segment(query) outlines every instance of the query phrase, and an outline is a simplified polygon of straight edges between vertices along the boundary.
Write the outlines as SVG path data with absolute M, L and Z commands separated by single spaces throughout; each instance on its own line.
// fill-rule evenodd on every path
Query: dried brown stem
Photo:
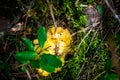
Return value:
M 52 10 L 53 6 L 53 4 L 51 4 L 49 0 L 46 0 L 50 9 L 50 13 L 52 17 L 54 24 L 55 27 L 57 27 L 57 25 L 55 19 L 53 12 L 53 8 Z

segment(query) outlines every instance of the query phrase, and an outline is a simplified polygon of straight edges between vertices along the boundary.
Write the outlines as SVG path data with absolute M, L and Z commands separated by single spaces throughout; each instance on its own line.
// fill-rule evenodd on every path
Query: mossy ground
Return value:
M 88 25 L 87 18 L 87 14 L 86 16 L 83 12 L 84 7 L 81 7 L 80 4 L 88 4 L 97 5 L 98 2 L 102 2 L 102 0 L 101 1 L 97 0 L 96 2 L 93 0 L 85 0 L 87 1 L 81 0 L 50 0 L 53 6 L 53 14 L 54 14 L 57 25 L 68 29 L 73 34 L 73 41 L 71 45 L 71 47 L 72 51 L 66 57 L 66 61 L 64 66 L 63 66 L 61 71 L 57 73 L 52 73 L 50 76 L 46 77 L 38 76 L 38 74 L 31 69 L 30 66 L 27 66 L 29 70 L 30 75 L 32 79 L 33 80 L 82 80 L 101 80 L 101 79 L 105 74 L 105 68 L 106 60 L 110 59 L 109 51 L 107 46 L 106 39 L 107 35 L 109 34 L 107 30 L 106 30 L 109 25 L 109 28 L 113 27 L 113 22 L 115 26 L 119 26 L 120 25 L 116 24 L 116 20 L 112 20 L 114 18 L 111 16 L 107 16 L 106 13 L 103 17 L 103 19 L 99 25 L 98 25 L 94 28 L 90 28 L 87 30 L 86 29 L 86 25 Z M 21 71 L 19 67 L 18 69 L 19 64 L 14 58 L 14 54 L 19 51 L 25 50 L 25 47 L 21 40 L 22 37 L 26 37 L 31 39 L 32 40 L 36 38 L 36 34 L 38 26 L 38 25 L 42 25 L 46 27 L 46 29 L 49 29 L 49 26 L 53 25 L 53 20 L 51 16 L 47 2 L 44 0 L 37 0 L 32 7 L 28 8 L 28 10 L 22 17 L 18 22 L 22 22 L 26 24 L 24 24 L 24 29 L 23 31 L 15 32 L 8 31 L 0 40 L 1 40 L 0 47 L 1 45 L 0 52 L 0 63 L 2 64 L 6 63 L 3 65 L 8 67 L 6 68 L 0 68 L 0 75 L 2 75 L 1 79 L 7 80 L 8 79 L 12 79 L 19 80 L 23 79 L 25 80 L 30 79 L 26 73 L 22 72 Z M 28 5 L 29 0 L 25 0 L 26 2 L 19 0 L 18 3 L 22 9 Z M 111 20 L 106 20 L 105 16 L 106 17 Z M 81 31 L 85 29 L 86 31 Z M 28 30 L 31 29 L 31 31 Z

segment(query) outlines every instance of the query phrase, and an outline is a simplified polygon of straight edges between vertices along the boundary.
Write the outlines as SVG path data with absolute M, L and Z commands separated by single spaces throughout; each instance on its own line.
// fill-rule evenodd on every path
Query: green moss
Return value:
M 46 77 L 40 77 L 40 80 L 73 80 L 77 79 L 79 80 L 79 77 L 83 78 L 84 77 L 88 80 L 94 79 L 95 78 L 103 72 L 104 72 L 104 66 L 109 56 L 108 55 L 108 50 L 105 44 L 106 44 L 101 36 L 99 29 L 98 31 L 96 30 L 98 26 L 97 25 L 96 29 L 91 30 L 90 34 L 89 32 L 90 30 L 83 32 L 78 33 L 75 35 L 73 37 L 74 40 L 72 46 L 73 52 L 70 53 L 74 55 L 69 55 L 66 57 L 66 61 L 64 66 L 63 66 L 61 71 L 57 73 L 52 73 L 50 76 Z M 79 5 L 82 4 L 96 4 L 94 0 L 89 0 L 83 1 L 85 0 L 79 0 L 79 1 L 76 6 L 76 1 L 78 0 L 49 0 L 53 5 L 53 11 L 55 18 L 56 21 L 58 25 L 68 28 L 72 33 L 78 32 L 87 28 L 86 25 L 88 25 L 87 17 L 89 17 L 83 13 L 84 8 Z M 30 19 L 28 20 L 26 25 L 27 27 L 32 26 L 33 29 L 37 31 L 36 25 L 35 22 L 41 23 L 39 24 L 41 25 L 45 25 L 48 29 L 50 25 L 53 25 L 53 21 L 51 17 L 48 5 L 45 0 L 36 0 L 36 1 L 33 7 L 30 8 L 31 11 L 32 9 L 32 13 L 36 13 L 35 15 L 31 15 Z M 21 44 L 20 38 L 12 36 L 7 36 L 6 41 L 7 39 L 7 44 L 8 42 L 11 46 L 11 42 L 14 43 L 14 47 L 18 48 L 17 49 L 16 51 L 24 50 L 26 48 L 23 48 L 23 44 Z M 112 21 L 110 22 L 108 22 L 108 27 L 112 25 L 111 22 L 115 22 L 114 21 L 111 17 L 109 18 L 105 18 Z M 20 0 L 19 0 L 20 3 L 23 7 L 26 6 L 28 5 L 24 3 Z M 37 35 L 32 35 L 32 37 L 36 36 Z M 99 77 L 96 79 L 99 80 Z M 27 14 L 26 12 L 25 14 Z M 106 24 L 105 22 L 104 24 Z M 34 30 L 33 32 L 35 32 Z

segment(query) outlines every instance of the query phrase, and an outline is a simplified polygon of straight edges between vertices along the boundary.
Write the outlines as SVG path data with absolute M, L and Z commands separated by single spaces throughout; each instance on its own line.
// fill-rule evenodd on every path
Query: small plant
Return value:
M 119 80 L 119 79 L 116 73 L 115 73 L 111 71 L 112 69 L 112 64 L 110 59 L 109 58 L 106 62 L 105 67 L 105 73 L 103 77 L 102 76 L 102 80 Z
M 8 77 L 10 77 L 10 75 L 11 67 L 9 66 L 4 62 L 0 60 L 0 79 L 5 80 L 6 79 L 10 79 Z M 4 76 L 8 76 L 7 78 Z M 3 74 L 5 75 L 2 75 Z
M 22 39 L 26 47 L 26 51 L 18 52 L 15 54 L 15 59 L 21 63 L 22 69 L 23 70 L 25 71 L 25 67 L 26 65 L 30 65 L 33 68 L 37 70 L 40 75 L 44 76 L 48 76 L 49 74 L 54 72 L 55 73 L 61 70 L 61 67 L 64 66 L 65 60 L 65 58 L 67 54 L 71 49 L 70 48 L 70 44 L 72 40 L 71 34 L 70 34 L 68 30 L 61 27 L 54 28 L 56 27 L 52 26 L 50 26 L 52 27 L 48 29 L 47 34 L 45 28 L 41 26 L 38 30 L 38 38 L 33 40 L 33 44 L 29 39 L 25 38 Z
M 59 57 L 55 55 L 49 54 L 51 53 L 47 54 L 42 52 L 42 51 L 38 54 L 34 49 L 34 44 L 33 46 L 32 41 L 26 38 L 24 38 L 22 39 L 26 47 L 26 51 L 24 51 L 18 52 L 14 55 L 15 59 L 21 63 L 22 70 L 26 71 L 27 67 L 26 69 L 25 65 L 30 65 L 31 67 L 37 69 L 35 68 L 40 68 L 46 71 L 51 73 L 54 72 L 55 72 L 55 68 L 61 67 L 62 65 L 62 63 Z M 41 49 L 43 48 L 45 43 L 47 39 L 46 31 L 45 28 L 41 26 L 38 30 L 38 39 L 39 45 Z

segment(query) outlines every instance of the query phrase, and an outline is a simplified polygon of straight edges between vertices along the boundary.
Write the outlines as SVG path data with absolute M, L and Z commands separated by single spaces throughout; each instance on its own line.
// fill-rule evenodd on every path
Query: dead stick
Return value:
M 112 12 L 114 16 L 119 22 L 120 24 L 120 19 L 119 15 L 116 14 L 116 12 L 111 6 L 108 0 L 104 0 L 108 7 Z
M 52 10 L 53 5 L 51 4 L 49 0 L 46 0 L 50 9 L 50 13 L 52 17 L 54 24 L 55 27 L 57 27 L 57 25 L 55 21 L 55 18 L 53 12 L 53 8 Z

